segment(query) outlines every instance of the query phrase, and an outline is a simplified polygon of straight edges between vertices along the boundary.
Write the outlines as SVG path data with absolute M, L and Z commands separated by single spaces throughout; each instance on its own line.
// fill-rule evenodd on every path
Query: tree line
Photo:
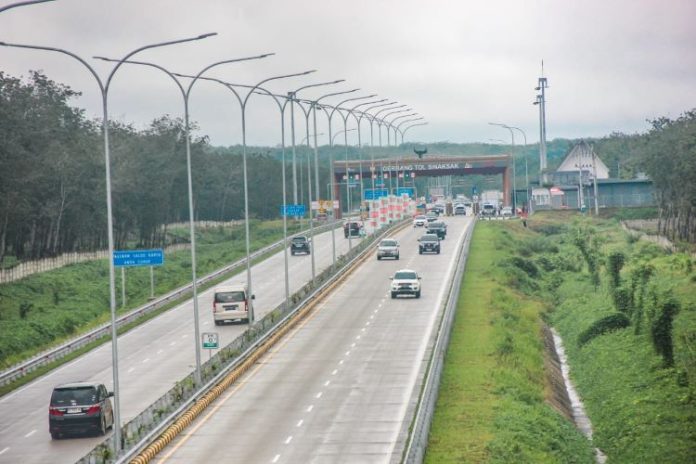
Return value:
M 31 72 L 25 80 L 0 72 L 0 245 L 0 264 L 7 256 L 22 260 L 54 256 L 63 252 L 102 249 L 107 248 L 105 174 L 101 121 L 88 120 L 83 110 L 70 105 L 70 100 L 80 94 L 67 86 L 54 82 L 40 72 Z M 152 247 L 164 245 L 167 234 L 166 225 L 189 220 L 184 129 L 183 120 L 166 115 L 155 119 L 146 129 L 138 130 L 126 123 L 110 122 L 112 196 L 115 248 Z M 244 205 L 241 155 L 238 150 L 211 147 L 206 137 L 194 137 L 191 142 L 194 210 L 195 219 L 227 221 L 244 217 Z M 268 150 L 254 150 L 248 157 L 250 217 L 263 219 L 277 218 L 282 201 L 281 164 Z
M 614 133 L 595 142 L 595 148 L 599 156 L 611 166 L 617 166 L 620 178 L 630 178 L 642 171 L 653 181 L 657 201 L 659 218 L 659 232 L 672 240 L 683 241 L 692 243 L 696 242 L 696 109 L 692 109 L 673 119 L 662 117 L 649 121 L 651 127 L 646 133 L 629 135 L 620 133 Z

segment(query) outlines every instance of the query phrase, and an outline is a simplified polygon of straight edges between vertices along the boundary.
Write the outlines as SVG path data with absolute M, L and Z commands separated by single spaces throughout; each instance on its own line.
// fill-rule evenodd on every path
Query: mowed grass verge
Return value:
M 544 351 L 541 316 L 544 310 L 541 303 L 505 286 L 505 268 L 496 264 L 510 255 L 510 233 L 523 235 L 529 233 L 515 222 L 478 222 L 473 237 L 440 387 L 440 392 L 432 425 L 425 462 L 430 464 L 499 462 L 520 463 L 594 463 L 591 445 L 572 424 L 545 401 L 549 391 L 544 371 Z

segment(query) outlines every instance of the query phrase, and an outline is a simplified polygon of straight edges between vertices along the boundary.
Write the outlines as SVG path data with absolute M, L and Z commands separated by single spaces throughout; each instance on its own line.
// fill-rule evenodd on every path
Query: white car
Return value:
M 421 277 L 415 270 L 403 269 L 396 272 L 393 277 L 390 278 L 392 282 L 390 287 L 391 297 L 393 299 L 400 295 L 412 295 L 419 299 L 421 295 L 421 282 L 420 284 Z
M 246 285 L 228 285 L 215 288 L 214 292 L 213 309 L 213 313 L 215 325 L 220 325 L 227 321 L 232 321 L 237 320 L 249 323 L 249 310 L 252 304 L 251 300 L 255 299 L 254 295 L 249 296 Z
M 501 216 L 504 217 L 511 217 L 513 216 L 513 212 L 512 207 L 506 206 L 507 207 L 503 207 L 501 211 Z
M 399 260 L 399 243 L 396 239 L 392 238 L 385 238 L 379 243 L 377 251 L 377 260 L 381 260 L 382 258 L 389 257 Z
M 414 217 L 413 224 L 414 227 L 423 227 L 427 222 L 427 217 L 424 215 L 419 215 Z

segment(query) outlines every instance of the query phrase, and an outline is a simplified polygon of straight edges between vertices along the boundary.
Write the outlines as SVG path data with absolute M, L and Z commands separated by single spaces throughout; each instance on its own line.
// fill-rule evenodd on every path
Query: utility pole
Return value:
M 548 88 L 547 78 L 543 77 L 543 59 L 542 61 L 542 77 L 538 77 L 538 86 L 534 89 L 540 92 L 537 96 L 537 100 L 532 104 L 539 105 L 540 125 L 540 143 L 539 147 L 540 167 L 540 171 L 539 180 L 541 185 L 547 182 L 547 173 L 546 175 L 547 163 L 546 136 L 545 109 L 545 89 Z

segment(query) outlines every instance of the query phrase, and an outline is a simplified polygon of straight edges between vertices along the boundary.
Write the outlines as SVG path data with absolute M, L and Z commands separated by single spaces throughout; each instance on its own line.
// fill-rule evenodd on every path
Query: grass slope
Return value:
M 589 443 L 572 424 L 545 401 L 545 395 L 548 390 L 544 373 L 544 349 L 541 330 L 543 306 L 539 301 L 524 295 L 505 284 L 509 277 L 508 269 L 499 265 L 512 253 L 510 232 L 506 229 L 512 222 L 482 222 L 477 224 L 462 285 L 457 311 L 426 455 L 426 463 L 525 463 L 593 463 L 593 454 Z M 529 233 L 518 229 L 519 234 Z

